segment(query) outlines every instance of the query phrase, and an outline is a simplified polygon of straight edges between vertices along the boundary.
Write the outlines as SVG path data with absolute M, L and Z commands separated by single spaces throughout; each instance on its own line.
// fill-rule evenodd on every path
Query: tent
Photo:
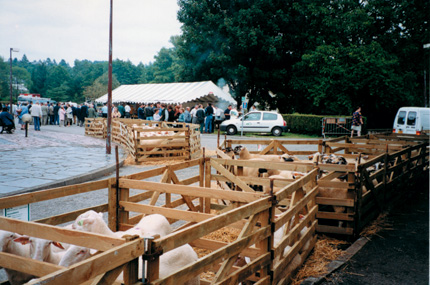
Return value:
M 237 103 L 230 94 L 224 91 L 211 81 L 204 81 L 200 82 L 174 83 L 134 84 L 136 85 L 122 85 L 112 91 L 112 103 L 122 103 L 126 102 L 131 103 L 155 103 L 157 102 L 169 104 L 182 104 L 185 106 L 191 106 L 200 103 L 212 103 L 217 106 L 226 106 L 230 104 L 236 105 Z M 94 101 L 100 103 L 107 103 L 107 93 Z

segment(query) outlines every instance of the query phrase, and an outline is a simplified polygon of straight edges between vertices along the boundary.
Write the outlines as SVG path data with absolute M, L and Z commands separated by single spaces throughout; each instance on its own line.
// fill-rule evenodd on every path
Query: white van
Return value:
M 416 107 L 401 107 L 398 111 L 394 121 L 393 128 L 393 133 L 399 133 L 419 135 L 423 134 L 424 131 L 428 132 L 430 129 L 430 108 Z

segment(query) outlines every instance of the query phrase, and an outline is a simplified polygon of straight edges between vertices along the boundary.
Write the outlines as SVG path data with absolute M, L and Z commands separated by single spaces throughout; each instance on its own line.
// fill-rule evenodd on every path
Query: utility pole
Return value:
M 113 12 L 113 0 L 110 0 L 110 17 L 109 38 L 109 57 L 108 78 L 108 101 L 107 108 L 108 106 L 107 121 L 107 128 L 106 149 L 106 154 L 111 154 L 111 137 L 112 107 L 112 30 L 113 24 L 112 26 L 113 16 L 112 18 Z

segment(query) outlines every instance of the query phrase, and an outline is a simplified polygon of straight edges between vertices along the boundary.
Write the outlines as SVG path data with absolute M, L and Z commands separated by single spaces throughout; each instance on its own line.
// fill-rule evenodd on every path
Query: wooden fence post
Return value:
M 116 185 L 116 178 L 111 178 L 109 179 L 108 192 L 108 224 L 109 228 L 113 231 L 118 231 L 118 224 L 119 226 L 118 217 L 118 211 L 117 213 L 119 198 L 119 193 L 117 192 Z

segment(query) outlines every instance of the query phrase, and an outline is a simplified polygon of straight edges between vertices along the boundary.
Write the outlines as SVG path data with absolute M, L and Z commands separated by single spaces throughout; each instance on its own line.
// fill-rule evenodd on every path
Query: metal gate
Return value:
M 343 135 L 348 135 L 351 133 L 351 129 L 352 119 L 351 117 L 347 118 L 348 117 L 324 117 L 322 120 L 322 135 L 325 139 L 326 135 L 332 135 L 336 136 Z

